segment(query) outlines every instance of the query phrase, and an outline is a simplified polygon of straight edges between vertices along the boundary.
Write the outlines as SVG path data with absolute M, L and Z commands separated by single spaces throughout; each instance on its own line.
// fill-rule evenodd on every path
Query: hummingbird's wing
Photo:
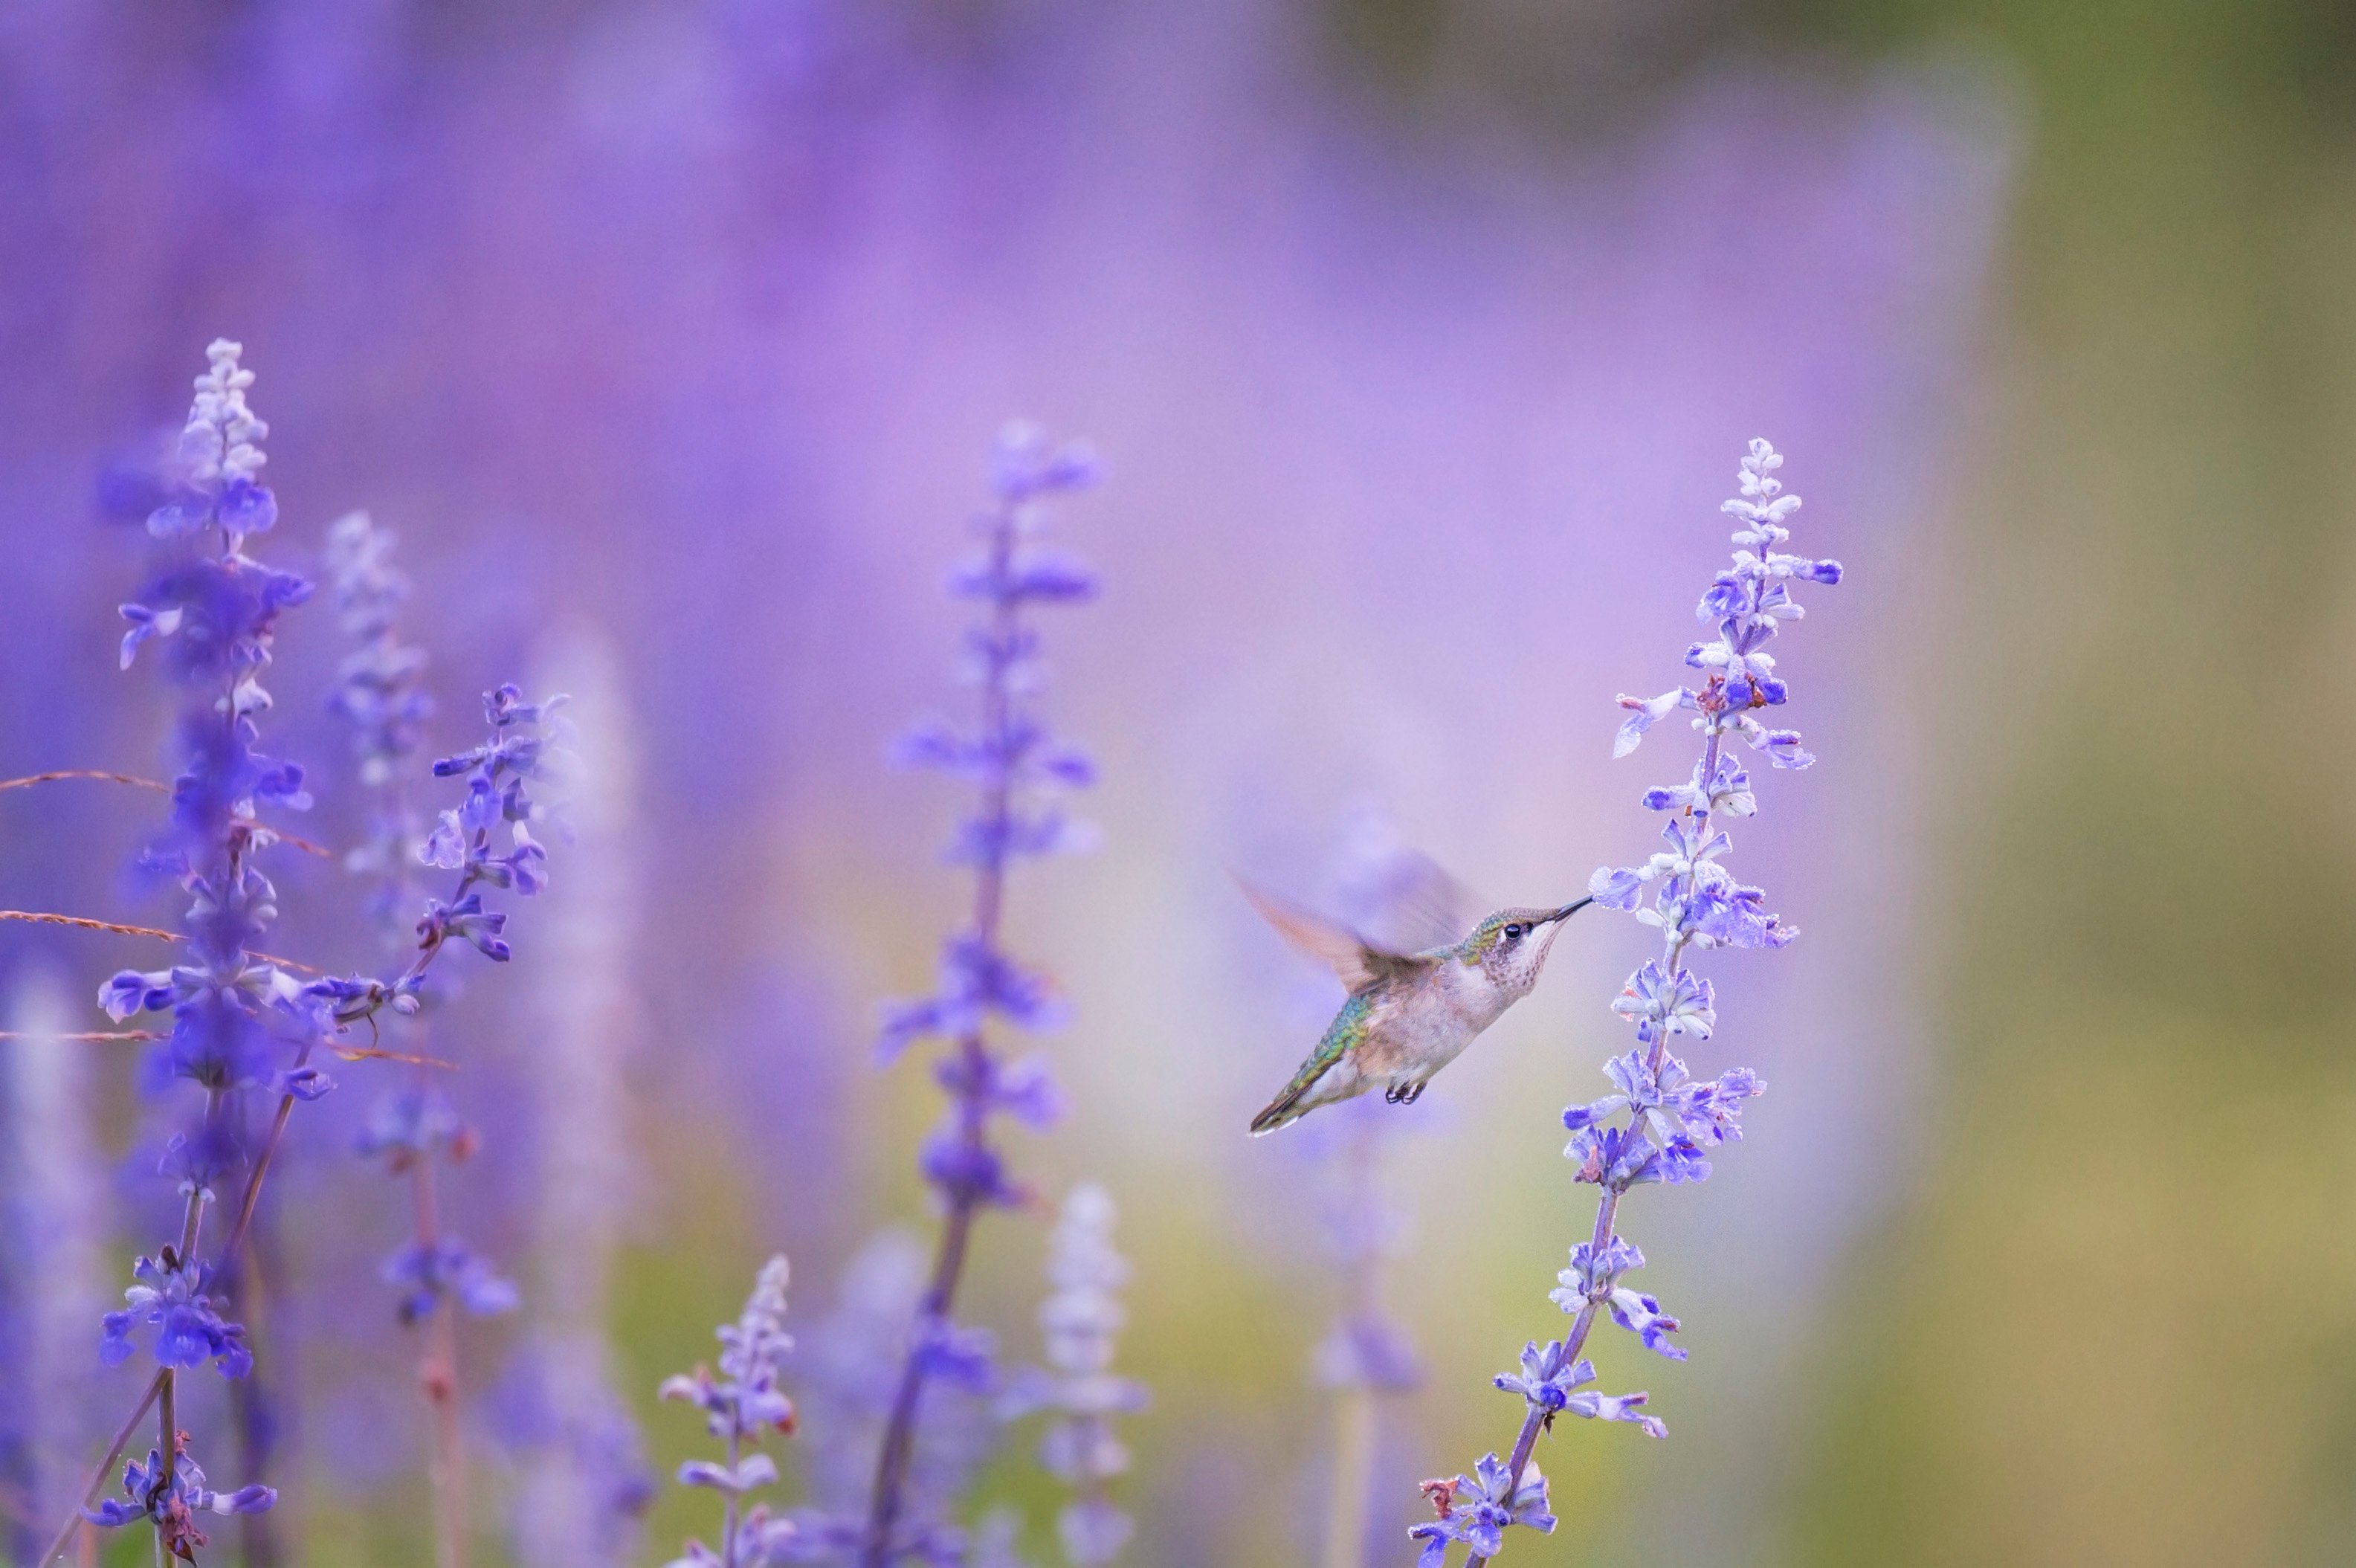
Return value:
M 1369 928 L 1410 953 L 1451 946 L 1463 940 L 1490 907 L 1432 858 L 1418 851 L 1404 850 L 1385 863 L 1373 885 L 1362 890 L 1361 898 L 1373 911 L 1363 917 Z
M 1435 961 L 1376 946 L 1344 926 L 1287 901 L 1238 877 L 1238 884 L 1247 899 L 1279 933 L 1302 951 L 1330 965 L 1353 993 L 1389 978 L 1420 972 Z

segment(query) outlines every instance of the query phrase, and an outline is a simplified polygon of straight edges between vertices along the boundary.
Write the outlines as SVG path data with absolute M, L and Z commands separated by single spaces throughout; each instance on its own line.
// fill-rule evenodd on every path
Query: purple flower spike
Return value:
M 777 1480 L 776 1465 L 767 1454 L 742 1452 L 771 1433 L 791 1433 L 797 1417 L 780 1385 L 784 1364 L 795 1344 L 784 1328 L 790 1269 L 785 1255 L 777 1254 L 764 1265 L 736 1322 L 719 1326 L 718 1376 L 704 1366 L 663 1380 L 659 1396 L 692 1404 L 703 1412 L 708 1434 L 727 1444 L 727 1461 L 689 1460 L 676 1473 L 680 1484 L 715 1489 L 726 1498 L 726 1524 L 735 1530 L 733 1552 L 725 1558 L 693 1540 L 672 1565 L 716 1565 L 727 1561 L 746 1568 L 787 1561 L 787 1549 L 795 1530 L 783 1520 L 772 1521 L 765 1507 L 754 1507 L 748 1520 L 738 1520 L 737 1505 L 746 1494 Z
M 1537 1476 L 1531 1449 L 1561 1413 L 1631 1424 L 1657 1438 L 1666 1428 L 1644 1412 L 1644 1393 L 1610 1395 L 1581 1388 L 1595 1373 L 1580 1353 L 1596 1321 L 1606 1316 L 1651 1351 L 1677 1361 L 1687 1355 L 1672 1338 L 1681 1326 L 1655 1296 L 1623 1282 L 1644 1255 L 1615 1230 L 1622 1200 L 1637 1187 L 1695 1184 L 1711 1176 L 1710 1151 L 1740 1140 L 1743 1103 L 1764 1090 L 1755 1073 L 1736 1066 L 1703 1080 L 1667 1048 L 1673 1036 L 1708 1043 L 1718 1029 L 1716 984 L 1686 966 L 1690 954 L 1723 949 L 1770 950 L 1787 945 L 1798 933 L 1766 908 L 1763 891 L 1737 882 L 1720 864 L 1733 847 L 1726 824 L 1754 817 L 1761 804 L 1750 773 L 1731 746 L 1738 740 L 1777 770 L 1804 769 L 1815 762 L 1795 730 L 1763 723 L 1759 711 L 1788 703 L 1792 690 L 1769 649 L 1785 625 L 1804 618 L 1793 586 L 1840 583 L 1841 565 L 1782 551 L 1800 499 L 1782 493 L 1780 454 L 1758 439 L 1740 460 L 1740 494 L 1721 509 L 1737 522 L 1731 564 L 1715 575 L 1696 610 L 1717 635 L 1688 646 L 1684 660 L 1702 682 L 1646 698 L 1622 695 L 1613 757 L 1633 753 L 1650 730 L 1673 713 L 1687 713 L 1702 747 L 1685 780 L 1646 789 L 1642 806 L 1666 817 L 1659 835 L 1667 847 L 1640 865 L 1599 867 L 1587 884 L 1592 900 L 1660 932 L 1663 950 L 1632 973 L 1611 1006 L 1634 1027 L 1638 1047 L 1605 1064 L 1615 1092 L 1563 1112 L 1575 1181 L 1601 1189 L 1595 1233 L 1574 1247 L 1549 1298 L 1574 1318 L 1567 1340 L 1526 1346 L 1518 1373 L 1498 1375 L 1494 1385 L 1525 1400 L 1524 1423 L 1508 1464 L 1484 1459 L 1478 1477 L 1425 1483 L 1440 1517 L 1410 1532 L 1424 1543 L 1419 1568 L 1440 1568 L 1456 1542 L 1468 1546 L 1465 1568 L 1478 1568 L 1497 1553 L 1506 1525 L 1537 1522 L 1516 1512 L 1526 1478 Z
M 1041 607 L 1087 602 L 1099 590 L 1093 571 L 1042 543 L 1047 502 L 1093 484 L 1097 465 L 1082 447 L 1052 444 L 1032 426 L 1012 425 L 1001 435 L 991 459 L 995 503 L 978 521 L 980 549 L 950 576 L 951 593 L 977 604 L 981 617 L 966 637 L 969 672 L 981 693 L 980 725 L 969 728 L 935 719 L 920 725 L 895 747 L 894 759 L 971 781 L 980 798 L 948 845 L 947 859 L 973 872 L 973 914 L 943 945 L 934 991 L 884 1008 L 877 1054 L 887 1064 L 920 1038 L 943 1037 L 949 1045 L 934 1075 L 951 1102 L 920 1150 L 919 1169 L 948 1211 L 931 1295 L 898 1366 L 863 1522 L 831 1509 L 798 1514 L 796 1560 L 818 1561 L 841 1549 L 864 1561 L 916 1559 L 940 1552 L 965 1563 L 965 1539 L 912 1513 L 908 1487 L 924 1387 L 937 1381 L 969 1391 L 994 1385 L 988 1345 L 952 1324 L 947 1309 L 965 1258 L 965 1240 L 978 1212 L 1026 1200 L 993 1136 L 999 1116 L 1042 1129 L 1061 1114 L 1061 1100 L 1042 1060 L 1005 1061 L 991 1040 L 997 1026 L 1041 1033 L 1062 1024 L 1067 1012 L 1046 978 L 1019 961 L 1002 947 L 1001 924 L 1010 872 L 1023 859 L 1087 848 L 1095 832 L 1062 811 L 1059 795 L 1094 782 L 1095 768 L 1081 750 L 1055 737 L 1037 705 L 1039 636 L 1030 618 Z M 1073 1562 L 1107 1561 L 1127 1535 L 1126 1520 L 1086 1495 L 1066 1514 L 1064 1536 Z

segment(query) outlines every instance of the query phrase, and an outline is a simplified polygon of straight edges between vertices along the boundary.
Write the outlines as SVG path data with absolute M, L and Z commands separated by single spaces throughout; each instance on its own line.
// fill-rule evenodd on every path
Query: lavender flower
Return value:
M 1526 1346 L 1519 1373 L 1499 1375 L 1495 1386 L 1524 1398 L 1526 1415 L 1509 1461 L 1484 1458 L 1477 1479 L 1430 1484 L 1440 1518 L 1410 1532 L 1425 1541 L 1420 1568 L 1439 1568 L 1455 1541 L 1469 1546 L 1468 1568 L 1496 1556 L 1507 1524 L 1551 1530 L 1543 1479 L 1530 1457 L 1536 1439 L 1561 1413 L 1631 1424 L 1656 1438 L 1666 1429 L 1643 1411 L 1645 1394 L 1606 1395 L 1585 1388 L 1595 1369 L 1580 1355 L 1599 1316 L 1606 1314 L 1646 1348 L 1676 1360 L 1687 1354 L 1669 1338 L 1680 1326 L 1655 1297 L 1622 1283 L 1644 1258 L 1615 1228 L 1620 1202 L 1636 1185 L 1703 1181 L 1711 1172 L 1706 1151 L 1740 1139 L 1741 1103 L 1764 1090 L 1753 1072 L 1739 1067 L 1701 1081 L 1666 1047 L 1675 1035 L 1708 1041 L 1716 1025 L 1713 985 L 1683 967 L 1687 952 L 1721 947 L 1781 948 L 1798 933 L 1765 910 L 1762 890 L 1736 883 L 1720 864 L 1732 848 L 1720 819 L 1753 816 L 1759 805 L 1748 774 L 1726 748 L 1737 737 L 1779 769 L 1813 764 L 1795 731 L 1770 726 L 1757 715 L 1788 702 L 1790 688 L 1766 650 L 1783 625 L 1804 613 L 1789 592 L 1793 582 L 1838 583 L 1840 565 L 1781 552 L 1799 501 L 1773 477 L 1783 460 L 1765 440 L 1754 440 L 1740 464 L 1740 495 L 1721 509 L 1738 521 L 1733 565 L 1719 574 L 1697 607 L 1717 636 L 1689 647 L 1685 659 L 1703 682 L 1647 698 L 1624 697 L 1614 757 L 1630 754 L 1652 727 L 1674 712 L 1689 712 L 1703 749 L 1687 781 L 1645 791 L 1642 805 L 1670 815 L 1661 835 L 1668 846 L 1641 865 L 1599 868 L 1589 889 L 1603 906 L 1631 913 L 1663 934 L 1664 952 L 1632 974 L 1612 1009 L 1634 1027 L 1639 1048 L 1605 1065 L 1617 1092 L 1564 1112 L 1576 1180 L 1600 1187 L 1593 1235 L 1575 1247 L 1550 1298 L 1575 1320 L 1566 1340 Z
M 1458 1476 L 1452 1481 L 1426 1483 L 1425 1489 L 1438 1514 L 1436 1520 L 1410 1528 L 1409 1537 L 1426 1541 L 1419 1559 L 1419 1568 L 1440 1568 L 1451 1544 L 1461 1541 L 1470 1546 L 1475 1558 L 1495 1555 L 1505 1526 L 1520 1525 L 1550 1534 L 1557 1521 L 1547 1510 L 1547 1485 L 1535 1464 L 1526 1465 L 1519 1479 L 1511 1477 L 1494 1453 L 1479 1461 L 1474 1477 Z
M 292 1107 L 333 1087 L 309 1058 L 355 1023 L 416 1011 L 429 966 L 453 936 L 504 960 L 503 914 L 484 908 L 480 886 L 536 891 L 543 855 L 525 825 L 538 812 L 526 786 L 541 773 L 541 721 L 550 704 L 530 705 L 510 686 L 490 695 L 491 740 L 437 768 L 468 778 L 452 898 L 428 901 L 414 958 L 393 978 L 327 978 L 304 984 L 253 950 L 276 912 L 275 892 L 252 858 L 280 837 L 259 815 L 260 807 L 307 808 L 302 769 L 260 753 L 256 720 L 272 703 L 262 684 L 279 614 L 307 598 L 311 585 L 248 557 L 244 540 L 274 522 L 277 505 L 257 480 L 266 427 L 248 408 L 237 344 L 216 341 L 182 440 L 183 474 L 148 527 L 174 553 L 140 601 L 125 607 L 124 665 L 149 641 L 161 639 L 167 671 L 187 694 L 170 832 L 148 852 L 148 864 L 176 875 L 191 899 L 184 937 L 190 961 L 160 972 L 120 972 L 100 992 L 100 1004 L 119 1020 L 143 1011 L 169 1011 L 174 1023 L 161 1058 L 162 1077 L 190 1079 L 206 1091 L 201 1121 L 172 1140 L 161 1167 L 187 1201 L 178 1240 L 141 1260 L 125 1312 L 108 1316 L 102 1351 L 112 1361 L 128 1357 L 134 1330 L 151 1326 L 160 1370 L 147 1396 L 159 1409 L 158 1467 L 145 1494 L 171 1550 L 193 1547 L 177 1525 L 176 1371 L 209 1359 L 232 1378 L 251 1368 L 242 1328 L 221 1316 L 212 1284 L 215 1273 L 230 1278 Z M 430 1239 L 391 1266 L 412 1316 L 452 1291 L 488 1305 L 499 1292 L 466 1253 Z M 218 1265 L 199 1260 L 205 1209 L 230 1177 L 247 1172 Z M 245 1147 L 246 1114 L 230 1098 L 262 1089 L 278 1104 L 258 1149 Z M 504 845 L 490 836 L 501 822 L 511 829 Z M 217 551 L 199 537 L 218 529 Z
M 485 887 L 532 896 L 546 886 L 546 851 L 530 829 L 547 814 L 530 787 L 549 776 L 551 736 L 545 732 L 550 719 L 567 701 L 560 695 L 535 703 L 525 699 L 520 688 L 509 682 L 484 694 L 488 736 L 483 743 L 433 763 L 435 778 L 464 778 L 462 803 L 441 811 L 437 824 L 414 854 L 419 864 L 458 874 L 448 897 L 429 897 L 414 926 L 415 953 L 404 969 L 386 978 L 359 974 L 317 980 L 303 990 L 330 1006 L 337 1026 L 373 1023 L 386 1011 L 405 1017 L 421 1010 L 430 967 L 453 940 L 469 944 L 493 961 L 507 962 L 513 953 L 503 935 L 508 915 L 486 904 Z
M 1083 753 L 1055 739 L 1027 697 L 1040 685 L 1036 635 L 1024 619 L 1033 606 L 1082 601 L 1093 596 L 1096 580 L 1082 564 L 1037 542 L 1044 522 L 1040 503 L 1094 483 L 1095 462 L 1079 446 L 1055 446 L 1031 427 L 1015 425 L 1001 435 L 994 459 L 995 504 L 979 521 L 984 547 L 952 577 L 952 592 L 986 607 L 966 640 L 983 706 L 980 728 L 968 733 L 939 722 L 920 726 L 902 746 L 902 759 L 974 780 L 981 798 L 949 845 L 949 859 L 975 872 L 971 923 L 945 942 L 937 992 L 888 1008 L 880 1048 L 887 1060 L 922 1036 L 946 1036 L 955 1044 L 935 1072 L 951 1104 L 925 1145 L 920 1166 L 946 1207 L 939 1265 L 923 1298 L 878 1457 L 861 1559 L 866 1568 L 884 1568 L 900 1555 L 898 1517 L 925 1385 L 939 1374 L 984 1384 L 991 1371 L 976 1338 L 949 1317 L 971 1225 L 981 1208 L 1015 1204 L 1023 1196 L 991 1138 L 991 1119 L 1001 1112 L 1037 1128 L 1053 1120 L 1060 1104 L 1041 1062 L 1004 1062 L 984 1037 L 990 1018 L 1034 1032 L 1060 1022 L 1062 1011 L 1044 979 L 1021 965 L 999 945 L 1006 874 L 1016 858 L 1083 848 L 1091 833 L 1052 802 L 1056 792 L 1090 782 L 1094 768 Z
M 1113 1430 L 1113 1416 L 1143 1410 L 1149 1400 L 1143 1386 L 1110 1372 L 1116 1338 L 1127 1317 L 1118 1293 L 1130 1278 L 1130 1266 L 1110 1244 L 1115 1205 L 1101 1187 L 1085 1183 L 1067 1195 L 1051 1241 L 1047 1273 L 1055 1289 L 1039 1308 L 1046 1368 L 1028 1369 L 1014 1379 L 1001 1409 L 1012 1417 L 1044 1410 L 1055 1412 L 1039 1447 L 1041 1464 L 1076 1494 L 1058 1517 L 1058 1530 L 1066 1560 L 1077 1568 L 1092 1568 L 1116 1559 L 1133 1530 L 1132 1520 L 1106 1497 L 1106 1483 L 1128 1470 L 1130 1455 Z
M 211 1266 L 182 1259 L 168 1243 L 156 1257 L 140 1256 L 134 1265 L 134 1283 L 125 1293 L 127 1309 L 105 1315 L 100 1356 L 103 1365 L 118 1365 L 133 1353 L 133 1328 L 143 1326 L 155 1328 L 153 1348 L 155 1360 L 166 1367 L 196 1368 L 211 1359 L 225 1378 L 244 1377 L 253 1366 L 242 1326 L 224 1320 L 208 1289 L 214 1283 Z
M 83 1510 L 83 1517 L 102 1528 L 117 1528 L 143 1520 L 155 1526 L 164 1552 L 193 1563 L 197 1549 L 208 1544 L 208 1537 L 194 1520 L 199 1511 L 229 1515 L 261 1513 L 273 1507 L 277 1495 L 273 1489 L 255 1483 L 224 1494 L 208 1488 L 204 1473 L 187 1451 L 187 1434 L 177 1434 L 173 1464 L 166 1465 L 159 1451 L 151 1448 L 144 1464 L 135 1460 L 127 1463 L 121 1485 L 126 1499 L 103 1498 L 95 1509 Z
M 148 854 L 148 864 L 175 876 L 191 901 L 184 928 L 189 961 L 164 971 L 119 972 L 100 991 L 100 1004 L 118 1019 L 146 1010 L 173 1015 L 158 1076 L 187 1079 L 205 1091 L 200 1121 L 171 1142 L 161 1168 L 186 1200 L 178 1240 L 137 1262 L 125 1309 L 106 1317 L 101 1356 L 111 1364 L 129 1357 L 134 1329 L 152 1328 L 160 1423 L 156 1455 L 130 1488 L 139 1508 L 114 1507 L 102 1523 L 153 1519 L 166 1550 L 188 1557 L 202 1539 L 188 1518 L 211 1495 L 177 1471 L 184 1440 L 177 1430 L 175 1372 L 210 1360 L 227 1376 L 241 1377 L 252 1366 L 241 1326 L 222 1317 L 212 1287 L 217 1267 L 198 1258 L 205 1209 L 225 1183 L 251 1162 L 253 1172 L 221 1253 L 232 1257 L 242 1237 L 269 1150 L 251 1160 L 230 1096 L 266 1087 L 280 1096 L 279 1127 L 294 1100 L 316 1098 L 329 1084 L 307 1061 L 334 1026 L 315 993 L 252 950 L 276 912 L 275 892 L 252 858 L 278 837 L 258 816 L 264 804 L 299 811 L 310 803 L 300 768 L 262 755 L 256 721 L 272 702 L 262 684 L 279 615 L 309 596 L 310 585 L 247 556 L 244 541 L 274 522 L 277 503 L 259 479 L 266 426 L 245 402 L 253 376 L 241 366 L 237 343 L 214 341 L 180 442 L 182 469 L 170 499 L 149 518 L 149 532 L 173 546 L 172 558 L 139 601 L 125 607 L 124 667 L 148 640 L 164 639 L 166 671 L 186 694 L 170 831 Z M 266 1509 L 275 1494 L 252 1487 L 233 1494 L 239 1512 Z
M 416 758 L 434 704 L 422 685 L 426 654 L 401 639 L 399 618 L 409 595 L 410 582 L 390 561 L 396 537 L 359 510 L 339 520 L 328 530 L 327 557 L 333 596 L 343 630 L 355 645 L 340 664 L 330 706 L 351 728 L 359 780 L 373 795 L 369 838 L 346 856 L 347 868 L 375 878 L 374 912 L 391 927 L 391 940 L 400 943 L 417 835 L 410 800 Z
M 787 1258 L 778 1253 L 764 1266 L 738 1321 L 715 1331 L 722 1346 L 717 1378 L 704 1366 L 664 1380 L 659 1397 L 691 1402 L 704 1412 L 708 1433 L 726 1444 L 726 1461 L 691 1460 L 682 1464 L 676 1476 L 681 1485 L 705 1487 L 722 1493 L 724 1512 L 721 1548 L 716 1552 L 693 1539 L 669 1568 L 760 1568 L 778 1561 L 794 1528 L 757 1507 L 740 1520 L 739 1510 L 746 1494 L 776 1480 L 776 1464 L 765 1454 L 743 1452 L 771 1430 L 790 1434 L 796 1422 L 793 1407 L 779 1387 L 783 1359 L 793 1345 L 783 1328 L 789 1269 Z
M 466 1527 L 455 1330 L 442 1305 L 452 1301 L 474 1316 L 501 1315 L 519 1305 L 516 1288 L 443 1223 L 435 1162 L 466 1158 L 477 1139 L 431 1080 L 423 1058 L 424 1029 L 414 1015 L 423 998 L 423 970 L 412 983 L 343 981 L 332 992 L 346 1020 L 381 1025 L 367 1004 L 389 1002 L 409 1054 L 420 1058 L 412 1082 L 380 1099 L 355 1146 L 363 1157 L 382 1158 L 388 1175 L 407 1184 L 412 1236 L 383 1262 L 381 1276 L 396 1292 L 396 1314 L 402 1326 L 426 1325 L 418 1385 L 431 1410 L 437 1568 L 464 1568 Z M 342 628 L 355 645 L 340 664 L 330 709 L 350 726 L 359 780 L 370 796 L 368 836 L 344 858 L 347 868 L 369 879 L 368 908 L 380 926 L 389 959 L 397 963 L 406 944 L 416 871 L 423 863 L 412 799 L 432 700 L 423 688 L 426 654 L 402 639 L 399 624 L 411 585 L 391 561 L 395 540 L 365 512 L 352 512 L 331 525 L 327 541 L 332 591 Z

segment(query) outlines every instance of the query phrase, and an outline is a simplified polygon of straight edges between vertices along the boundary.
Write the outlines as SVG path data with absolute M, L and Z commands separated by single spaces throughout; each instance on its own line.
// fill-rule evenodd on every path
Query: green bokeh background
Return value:
M 1769 44 L 1839 72 L 1909 57 L 1968 59 L 2004 81 L 2019 122 L 2018 166 L 1976 356 L 1977 395 L 1929 510 L 1936 542 L 1916 584 L 1921 627 L 1894 671 L 1923 721 L 1927 878 L 1915 908 L 1933 1070 L 1898 1198 L 1847 1261 L 1843 1305 L 1815 1330 L 1811 1409 L 1792 1414 L 1784 1510 L 1761 1521 L 1756 1561 L 1798 1563 L 2337 1563 L 2356 1560 L 2356 1076 L 2346 713 L 2356 623 L 2356 12 L 2298 3 L 1779 4 L 1705 16 L 1614 55 L 1548 7 L 1377 1 L 1341 10 L 1342 29 L 1410 92 L 1488 88 L 1594 137 L 1640 113 L 1644 85 Z M 1595 54 L 1619 65 L 1595 92 L 1554 91 Z M 1585 1562 L 1592 1553 L 1559 1537 L 1527 1560 Z M 1614 1525 L 1619 1551 L 1644 1551 L 1643 1525 Z

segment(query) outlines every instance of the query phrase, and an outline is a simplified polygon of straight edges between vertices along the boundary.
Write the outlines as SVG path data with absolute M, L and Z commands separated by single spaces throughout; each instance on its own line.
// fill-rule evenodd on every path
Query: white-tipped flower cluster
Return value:
M 1110 1242 L 1116 1206 L 1102 1187 L 1091 1183 L 1077 1187 L 1066 1197 L 1051 1240 L 1047 1273 L 1054 1289 L 1039 1308 L 1046 1369 L 1031 1369 L 1017 1378 L 1007 1402 L 1010 1415 L 1049 1409 L 1056 1417 L 1040 1440 L 1040 1463 L 1073 1488 L 1076 1497 L 1059 1515 L 1059 1532 L 1066 1560 L 1079 1568 L 1111 1563 L 1133 1531 L 1132 1520 L 1104 1496 L 1105 1484 L 1129 1468 L 1130 1452 L 1112 1428 L 1112 1417 L 1142 1410 L 1149 1400 L 1143 1386 L 1111 1372 L 1117 1338 L 1128 1317 L 1119 1293 L 1130 1278 L 1130 1266 Z
M 767 1454 L 743 1451 L 770 1431 L 793 1431 L 796 1412 L 778 1385 L 783 1361 L 794 1343 L 784 1328 L 790 1266 L 781 1252 L 766 1262 L 736 1323 L 718 1326 L 720 1377 L 700 1365 L 691 1373 L 669 1378 L 659 1386 L 660 1398 L 693 1403 L 704 1412 L 709 1433 L 727 1444 L 726 1460 L 686 1460 L 676 1473 L 680 1485 L 712 1488 L 726 1499 L 723 1544 L 718 1552 L 692 1539 L 667 1568 L 755 1568 L 787 1560 L 798 1532 L 789 1521 L 772 1518 L 766 1505 L 754 1505 L 739 1515 L 750 1494 L 778 1480 L 776 1466 Z
M 229 338 L 216 338 L 208 347 L 209 370 L 195 380 L 195 398 L 179 444 L 188 482 L 202 489 L 253 482 L 267 458 L 258 444 L 267 436 L 269 426 L 247 405 L 246 393 L 255 376 L 239 363 L 243 346 Z
M 258 477 L 267 459 L 259 444 L 268 435 L 268 425 L 250 408 L 245 396 L 255 377 L 241 365 L 241 344 L 219 338 L 208 346 L 209 369 L 196 379 L 194 398 L 178 442 L 177 456 L 165 502 L 148 517 L 149 532 L 159 538 L 178 540 L 217 525 L 226 536 L 229 555 L 237 555 L 241 540 L 273 527 L 277 513 L 275 499 Z

